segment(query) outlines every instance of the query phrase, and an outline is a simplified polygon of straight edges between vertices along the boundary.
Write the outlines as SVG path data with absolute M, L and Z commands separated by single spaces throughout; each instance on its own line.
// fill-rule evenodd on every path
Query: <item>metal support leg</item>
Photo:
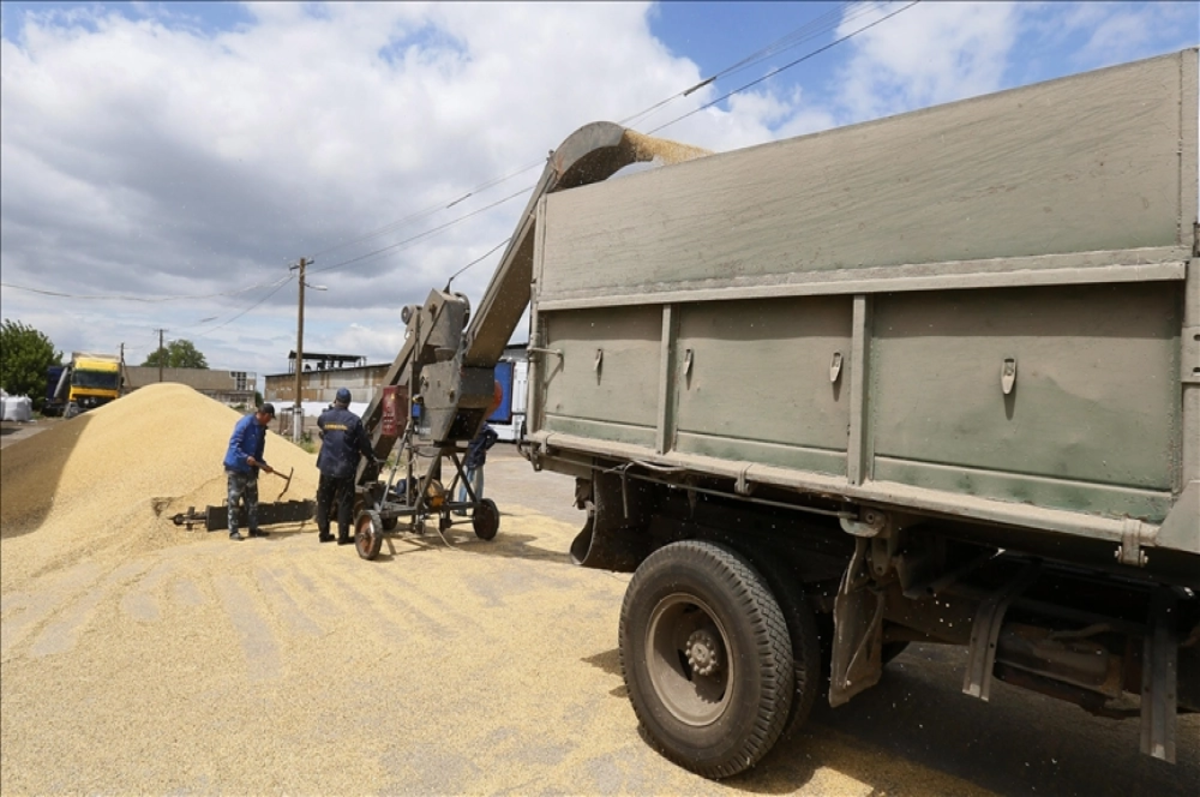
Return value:
M 968 659 L 964 680 L 963 691 L 967 694 L 987 701 L 989 697 L 998 639 L 1004 616 L 1010 604 L 1036 580 L 1041 567 L 1036 563 L 1028 563 L 1016 578 L 1003 588 L 990 596 L 981 603 L 972 626 Z
M 1176 597 L 1170 588 L 1164 587 L 1157 591 L 1152 601 L 1149 622 L 1149 632 L 1144 641 L 1143 674 L 1141 702 L 1141 752 L 1171 763 L 1176 761 L 1175 743 L 1177 712 L 1177 661 L 1178 651 L 1175 624 Z

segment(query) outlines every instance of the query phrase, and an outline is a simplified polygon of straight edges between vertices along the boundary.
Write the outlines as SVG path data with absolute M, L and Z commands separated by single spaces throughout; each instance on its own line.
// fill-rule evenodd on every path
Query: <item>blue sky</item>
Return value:
M 935 2 L 864 3 L 703 2 L 519 3 L 0 3 L 0 312 L 44 331 L 60 350 L 115 350 L 122 344 L 136 365 L 158 344 L 157 329 L 193 341 L 215 367 L 277 374 L 295 343 L 296 285 L 288 266 L 302 256 L 317 257 L 310 281 L 328 286 L 306 302 L 305 349 L 366 355 L 370 362 L 390 362 L 402 339 L 399 311 L 510 235 L 547 151 L 586 121 L 622 120 L 669 99 L 657 112 L 630 121 L 633 128 L 722 152 L 1195 46 L 1200 39 L 1197 3 Z M 499 253 L 486 257 L 456 281 L 455 287 L 478 299 Z M 685 97 L 681 92 L 716 74 L 720 78 Z M 724 71 L 754 55 L 762 56 L 734 73 Z

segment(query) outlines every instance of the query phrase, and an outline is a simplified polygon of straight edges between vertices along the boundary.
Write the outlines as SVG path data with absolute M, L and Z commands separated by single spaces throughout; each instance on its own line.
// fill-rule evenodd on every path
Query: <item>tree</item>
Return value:
M 29 396 L 34 410 L 40 411 L 44 403 L 47 385 L 47 369 L 61 361 L 62 352 L 56 352 L 51 341 L 41 332 L 20 322 L 5 319 L 0 330 L 0 385 L 8 394 Z
M 165 348 L 157 349 L 148 356 L 142 367 L 157 367 L 184 368 L 208 369 L 208 365 L 204 356 L 191 342 L 185 339 L 169 342 Z

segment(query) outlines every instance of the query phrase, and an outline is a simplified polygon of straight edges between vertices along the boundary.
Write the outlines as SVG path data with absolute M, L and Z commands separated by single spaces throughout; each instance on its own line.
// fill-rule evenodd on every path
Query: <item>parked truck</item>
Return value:
M 621 609 L 618 637 L 623 676 L 634 711 L 650 739 L 668 758 L 706 777 L 727 777 L 754 765 L 822 699 L 837 707 L 880 681 L 886 662 L 912 641 L 964 646 L 963 692 L 987 701 L 997 680 L 1070 701 L 1099 716 L 1140 718 L 1143 752 L 1173 762 L 1177 714 L 1200 711 L 1200 252 L 1197 243 L 1197 49 L 725 154 L 681 158 L 677 164 L 605 180 L 624 165 L 673 148 L 604 122 L 581 128 L 556 151 L 475 314 L 460 295 L 434 291 L 424 307 L 406 309 L 410 336 L 390 376 L 445 421 L 421 439 L 450 454 L 479 427 L 493 367 L 528 302 L 530 324 L 526 453 L 534 468 L 573 475 L 585 523 L 570 552 L 582 566 L 633 573 Z M 378 454 L 399 439 L 380 430 L 378 398 L 366 413 Z M 360 540 L 380 532 L 368 506 L 358 518 Z
M 42 414 L 48 416 L 61 416 L 66 402 L 60 403 L 58 397 L 58 387 L 63 373 L 67 366 L 57 364 L 47 367 L 45 395 L 43 401 Z
M 58 377 L 52 389 L 48 386 L 48 395 L 43 410 L 46 415 L 60 415 L 71 418 L 87 410 L 101 406 L 119 397 L 123 383 L 122 362 L 119 356 L 100 353 L 73 352 L 70 362 L 64 366 L 52 366 L 48 372 L 48 380 Z

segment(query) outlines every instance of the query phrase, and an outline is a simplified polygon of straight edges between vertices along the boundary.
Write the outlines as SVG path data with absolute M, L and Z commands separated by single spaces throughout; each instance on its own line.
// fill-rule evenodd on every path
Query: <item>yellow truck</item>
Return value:
M 49 415 L 60 414 L 68 418 L 74 417 L 84 411 L 106 404 L 119 396 L 123 382 L 120 357 L 114 355 L 83 352 L 73 352 L 70 363 L 63 369 L 54 391 L 52 400 L 48 400 L 43 412 Z

